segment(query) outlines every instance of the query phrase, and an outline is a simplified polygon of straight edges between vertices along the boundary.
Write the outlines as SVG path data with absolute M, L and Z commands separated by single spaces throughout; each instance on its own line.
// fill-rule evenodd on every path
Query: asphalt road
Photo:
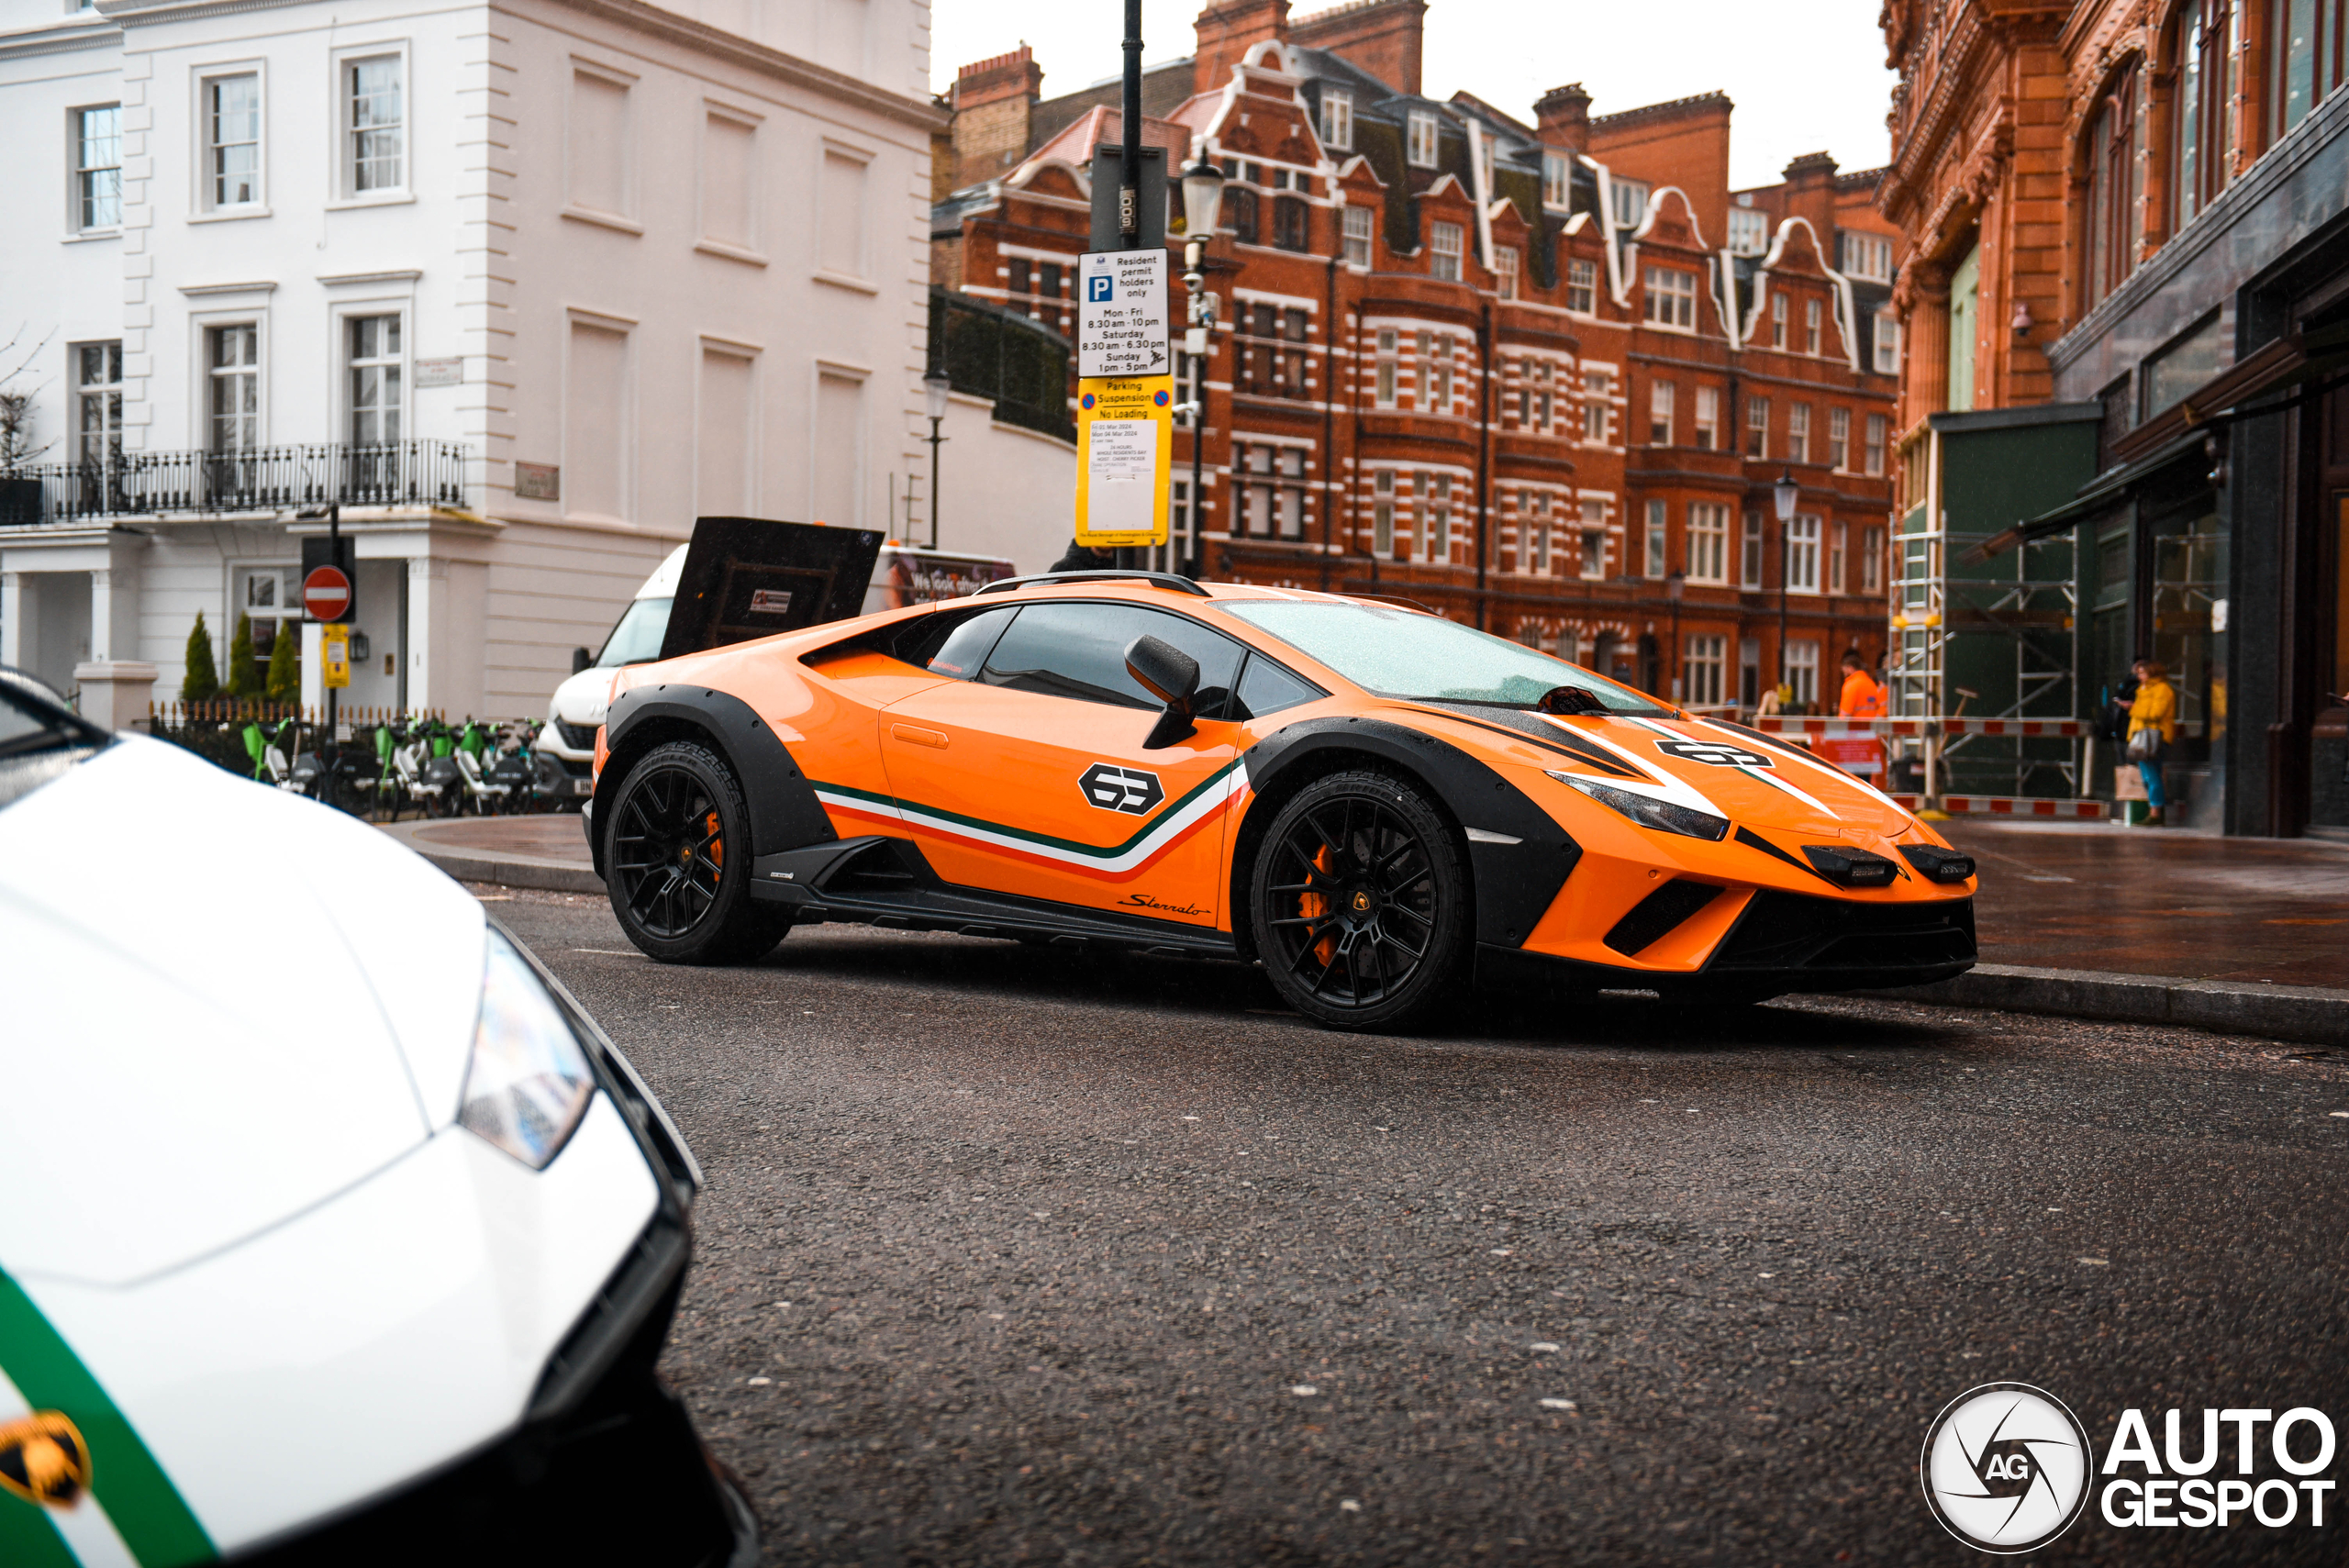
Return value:
M 2122 1407 L 2186 1408 L 2191 1447 L 2201 1407 L 2316 1407 L 2348 1418 L 2349 1061 L 2341 1053 L 2175 1031 L 1814 998 L 1731 1016 L 1663 1016 L 1652 1005 L 1472 1013 L 1443 1039 L 1360 1039 L 1315 1029 L 1239 967 L 1085 959 L 1006 944 L 834 926 L 801 929 L 757 967 L 666 969 L 633 953 L 599 900 L 515 892 L 489 905 L 572 985 L 660 1093 L 708 1173 L 695 1267 L 666 1364 L 717 1452 L 748 1482 L 774 1563 L 1330 1564 L 1981 1562 L 1929 1518 L 1916 1481 L 1919 1447 L 1936 1411 L 1969 1386 L 2010 1378 L 2057 1394 L 2104 1445 Z M 2036 1562 L 2342 1562 L 2345 1526 L 2120 1530 L 2093 1508 Z

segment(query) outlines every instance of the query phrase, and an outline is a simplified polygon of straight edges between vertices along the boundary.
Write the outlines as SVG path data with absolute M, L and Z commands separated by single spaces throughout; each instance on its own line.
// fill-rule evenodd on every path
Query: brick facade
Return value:
M 1787 185 L 1738 194 L 1727 189 L 1729 102 L 1719 94 L 1594 120 L 1579 86 L 1545 94 L 1531 126 L 1464 93 L 1442 101 L 1416 95 L 1421 0 L 1377 0 L 1290 22 L 1283 0 L 1235 0 L 1202 14 L 1197 56 L 1154 70 L 1145 109 L 1179 164 L 1201 148 L 1230 174 L 1208 279 L 1222 307 L 1208 361 L 1200 517 L 1206 573 L 1265 584 L 1402 596 L 1693 703 L 1750 704 L 1781 670 L 1781 625 L 1798 696 L 1828 697 L 1844 649 L 1881 654 L 1892 379 L 1873 370 L 1873 326 L 1890 283 L 1852 277 L 1838 264 L 1838 225 L 1892 234 L 1869 204 L 1875 175 L 1839 176 L 1824 156 L 1797 161 Z M 1075 119 L 1038 100 L 1027 160 L 1004 177 L 959 189 L 937 209 L 935 241 L 956 251 L 958 286 L 1074 331 L 1074 264 L 1085 241 L 1089 138 L 1115 139 L 1115 114 Z M 1758 241 L 1732 252 L 1726 215 L 1737 205 L 1769 215 Z M 1782 471 L 1801 485 L 1790 549 L 1770 499 Z M 1177 429 L 1176 528 L 1190 507 L 1190 432 Z M 1192 95 L 1163 110 L 1166 76 L 1189 72 Z

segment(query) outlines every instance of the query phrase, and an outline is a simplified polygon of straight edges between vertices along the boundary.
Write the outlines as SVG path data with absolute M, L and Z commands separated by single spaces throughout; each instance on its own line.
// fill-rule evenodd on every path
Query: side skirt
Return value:
M 1238 955 L 1230 934 L 1219 930 L 944 884 L 911 841 L 885 836 L 866 836 L 818 844 L 754 859 L 750 894 L 754 900 L 791 907 L 796 923 L 839 921 L 919 930 L 945 930 L 975 937 L 1050 941 L 1054 945 L 1132 950 L 1155 956 L 1232 959 Z

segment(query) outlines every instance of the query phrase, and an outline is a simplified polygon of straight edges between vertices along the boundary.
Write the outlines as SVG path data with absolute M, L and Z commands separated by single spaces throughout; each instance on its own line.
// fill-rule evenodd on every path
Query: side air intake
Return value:
M 1720 886 L 1676 878 L 1650 894 L 1623 917 L 1604 938 L 1605 946 L 1627 956 L 1637 955 L 1709 904 L 1724 890 Z

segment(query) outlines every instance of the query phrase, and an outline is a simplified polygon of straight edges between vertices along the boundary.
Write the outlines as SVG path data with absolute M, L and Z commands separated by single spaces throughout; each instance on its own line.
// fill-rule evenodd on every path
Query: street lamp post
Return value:
M 1782 475 L 1774 486 L 1774 503 L 1776 514 L 1780 523 L 1782 549 L 1778 652 L 1779 688 L 1788 701 L 1791 696 L 1787 677 L 1788 669 L 1787 652 L 1788 595 L 1791 558 L 1789 526 L 1799 498 L 1799 488 L 1788 467 L 1782 467 Z
M 1182 172 L 1186 240 L 1186 284 L 1189 308 L 1185 350 L 1192 363 L 1192 398 L 1184 406 L 1193 436 L 1192 473 L 1182 550 L 1184 558 L 1175 569 L 1195 575 L 1201 570 L 1200 547 L 1207 369 L 1210 330 L 1217 315 L 1216 296 L 1205 291 L 1203 272 L 1207 241 L 1218 228 L 1225 174 L 1202 153 Z
M 930 548 L 936 550 L 940 545 L 939 518 L 940 448 L 947 439 L 941 434 L 941 427 L 948 410 L 952 382 L 941 370 L 926 376 L 923 383 L 927 416 L 931 428 L 928 439 L 931 449 L 931 487 L 930 504 Z
M 1671 662 L 1667 688 L 1674 705 L 1684 705 L 1682 653 L 1679 630 L 1679 617 L 1686 587 L 1685 573 L 1674 572 L 1664 580 L 1671 608 Z

